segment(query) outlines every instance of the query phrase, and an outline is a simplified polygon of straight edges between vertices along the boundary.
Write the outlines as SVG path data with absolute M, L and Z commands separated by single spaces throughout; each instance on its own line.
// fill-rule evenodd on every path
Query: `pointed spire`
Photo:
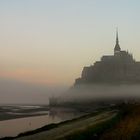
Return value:
M 118 28 L 116 28 L 116 44 L 119 44 L 118 32 Z
M 114 54 L 116 54 L 121 51 L 121 49 L 119 43 L 118 32 L 118 28 L 116 28 L 116 42 L 114 50 Z

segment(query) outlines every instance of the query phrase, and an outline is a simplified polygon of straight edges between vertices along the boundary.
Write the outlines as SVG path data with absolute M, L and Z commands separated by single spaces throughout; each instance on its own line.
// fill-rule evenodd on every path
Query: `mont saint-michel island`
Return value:
M 94 64 L 94 65 L 88 67 L 84 67 L 82 72 L 81 77 L 75 80 L 75 86 L 85 84 L 104 84 L 102 83 L 111 84 L 136 84 L 140 83 L 140 62 L 139 62 L 134 59 L 132 54 L 127 51 L 121 49 L 119 42 L 118 34 L 118 30 L 116 33 L 116 43 L 114 49 L 114 54 L 112 55 L 106 55 L 102 56 L 100 61 L 96 61 Z
M 139 95 L 140 95 L 139 91 L 140 77 L 140 62 L 134 59 L 132 54 L 128 51 L 122 50 L 119 42 L 118 29 L 116 32 L 116 41 L 113 49 L 114 53 L 113 55 L 104 55 L 102 56 L 100 61 L 96 61 L 93 65 L 84 67 L 82 71 L 81 77 L 75 80 L 75 82 L 71 88 L 64 94 L 61 96 L 57 98 L 50 98 L 49 103 L 50 101 L 50 106 L 63 105 L 72 104 L 83 103 L 88 103 L 98 101 L 102 101 L 109 100 L 105 103 L 110 104 L 110 100 L 113 103 L 117 101 L 117 102 L 121 100 L 121 102 L 127 101 L 132 99 L 139 99 Z

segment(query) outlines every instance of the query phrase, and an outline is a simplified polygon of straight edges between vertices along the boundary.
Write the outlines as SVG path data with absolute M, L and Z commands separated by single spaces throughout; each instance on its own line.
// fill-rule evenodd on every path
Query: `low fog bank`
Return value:
M 0 78 L 0 104 L 48 104 L 49 102 L 49 97 L 57 95 L 57 96 L 60 95 L 61 91 L 63 91 L 63 87 L 49 87 L 45 85 L 37 85 L 14 80 L 12 79 L 4 79 Z
M 45 85 L 35 85 L 30 83 L 26 83 L 18 81 L 11 79 L 4 79 L 0 78 L 0 104 L 49 104 L 49 98 L 52 97 L 56 97 L 58 103 L 65 102 L 72 102 L 91 101 L 104 100 L 104 101 L 109 99 L 114 100 L 121 99 L 125 100 L 126 99 L 140 99 L 140 84 L 138 85 L 84 85 L 73 87 L 67 90 L 67 87 L 59 87 L 61 86 L 55 87 L 49 87 Z
M 110 99 L 114 100 L 123 99 L 123 100 L 128 99 L 140 99 L 140 85 L 83 85 L 75 87 L 74 87 L 61 96 L 59 100 L 62 101 L 75 101 L 75 102 L 91 100 L 95 101 L 100 100 L 106 100 Z

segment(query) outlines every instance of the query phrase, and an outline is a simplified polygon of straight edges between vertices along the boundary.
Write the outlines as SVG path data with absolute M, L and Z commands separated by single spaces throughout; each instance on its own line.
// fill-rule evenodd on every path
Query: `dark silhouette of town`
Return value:
M 112 93 L 113 95 L 113 91 L 117 89 L 118 86 L 117 86 L 114 90 L 112 85 L 130 85 L 140 84 L 140 62 L 135 61 L 132 54 L 127 51 L 121 49 L 119 44 L 118 31 L 116 33 L 116 43 L 114 49 L 114 55 L 106 55 L 102 56 L 100 61 L 97 61 L 92 65 L 88 67 L 84 67 L 82 72 L 81 77 L 75 80 L 74 86 L 72 86 L 68 92 L 68 93 L 73 95 L 74 93 L 80 97 L 82 93 L 82 95 L 86 94 L 86 91 L 94 95 L 93 99 L 97 97 L 96 95 L 99 95 L 96 93 L 103 92 L 98 89 L 100 86 L 106 87 L 103 85 L 106 85 L 113 88 L 111 89 L 110 87 L 110 91 L 107 93 L 110 97 Z M 61 99 L 55 98 L 50 98 L 49 101 L 50 105 L 66 104 L 67 100 L 66 101 L 66 102 L 61 101 Z M 96 91 L 94 88 L 97 86 Z M 122 88 L 122 93 L 120 94 L 123 94 L 123 90 Z M 80 94 L 76 94 L 78 93 L 80 93 Z M 115 101 L 113 100 L 112 100 L 113 102 Z M 79 92 L 78 90 L 79 88 Z
M 131 84 L 140 83 L 140 62 L 135 61 L 132 55 L 127 51 L 121 50 L 119 43 L 118 32 L 117 30 L 116 35 L 116 43 L 114 49 L 114 55 L 106 55 L 102 56 L 100 61 L 96 61 L 93 66 L 85 67 L 84 66 L 81 77 L 75 80 L 75 86 L 83 84 L 88 84 L 93 83 L 97 84 L 101 83 L 114 84 Z

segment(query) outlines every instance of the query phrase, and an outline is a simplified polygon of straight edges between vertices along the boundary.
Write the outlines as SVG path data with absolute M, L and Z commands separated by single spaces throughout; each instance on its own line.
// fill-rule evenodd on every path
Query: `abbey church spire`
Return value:
M 116 31 L 116 44 L 119 44 L 118 33 L 118 28 Z
M 119 43 L 118 32 L 118 28 L 116 31 L 116 42 L 114 50 L 114 55 L 119 53 L 121 50 Z

